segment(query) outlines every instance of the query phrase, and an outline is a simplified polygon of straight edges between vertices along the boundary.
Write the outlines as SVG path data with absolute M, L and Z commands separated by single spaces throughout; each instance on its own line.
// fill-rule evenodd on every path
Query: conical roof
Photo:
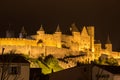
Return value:
M 79 32 L 78 28 L 76 26 L 74 22 L 71 26 L 72 32 Z
M 111 42 L 109 36 L 109 34 L 107 38 L 106 44 L 111 44 Z
M 42 24 L 39 30 L 40 31 L 44 31 Z
M 86 27 L 84 26 L 82 31 L 81 34 L 82 35 L 88 35 L 88 33 Z
M 59 23 L 56 29 L 56 32 L 61 32 L 59 25 Z
M 21 30 L 21 33 L 26 34 L 27 34 L 25 30 L 24 25 Z

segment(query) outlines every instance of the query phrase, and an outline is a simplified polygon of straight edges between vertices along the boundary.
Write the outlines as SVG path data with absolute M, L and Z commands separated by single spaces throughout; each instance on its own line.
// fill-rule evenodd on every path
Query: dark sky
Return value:
M 5 34 L 5 30 L 9 28 L 8 26 L 10 23 L 12 29 L 14 30 L 16 34 L 19 32 L 22 26 L 25 26 L 25 28 L 29 35 L 30 34 L 34 34 L 36 33 L 36 29 L 37 31 L 42 23 L 43 25 L 43 26 L 47 32 L 54 32 L 55 28 L 56 28 L 57 24 L 59 24 L 64 33 L 65 32 L 69 29 L 69 28 L 72 23 L 75 22 L 78 27 L 81 28 L 84 24 L 85 26 L 90 25 L 94 25 L 96 30 L 95 31 L 96 35 L 95 39 L 99 39 L 103 42 L 102 43 L 106 41 L 108 33 L 110 36 L 111 41 L 113 44 L 113 49 L 116 50 L 120 49 L 120 0 L 0 0 L 0 35 L 2 38 Z

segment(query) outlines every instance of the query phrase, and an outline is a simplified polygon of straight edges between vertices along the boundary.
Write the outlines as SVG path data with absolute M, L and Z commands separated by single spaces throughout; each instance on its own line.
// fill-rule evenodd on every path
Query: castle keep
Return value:
M 15 51 L 15 53 L 20 53 L 31 56 L 32 57 L 36 58 L 42 55 L 46 56 L 47 55 L 51 54 L 58 58 L 61 57 L 63 57 L 69 55 L 80 55 L 84 53 L 86 53 L 86 59 L 93 60 L 97 58 L 102 54 L 106 54 L 110 56 L 113 56 L 113 54 L 115 58 L 119 58 L 119 53 L 117 52 L 113 52 L 112 49 L 112 45 L 108 37 L 107 43 L 105 45 L 105 49 L 102 49 L 101 47 L 102 43 L 101 45 L 100 41 L 94 39 L 94 26 L 83 26 L 82 30 L 81 31 L 77 28 L 75 24 L 72 24 L 70 28 L 71 34 L 71 35 L 62 34 L 62 30 L 61 32 L 59 25 L 57 26 L 56 31 L 52 34 L 46 34 L 43 27 L 41 26 L 39 30 L 38 30 L 36 35 L 32 35 L 28 38 L 26 38 L 26 33 L 24 29 L 24 27 L 22 30 L 19 36 L 19 38 L 11 38 L 10 34 L 7 31 L 6 38 L 0 38 L 0 49 L 5 48 L 4 54 L 5 53 L 7 53 L 11 51 Z

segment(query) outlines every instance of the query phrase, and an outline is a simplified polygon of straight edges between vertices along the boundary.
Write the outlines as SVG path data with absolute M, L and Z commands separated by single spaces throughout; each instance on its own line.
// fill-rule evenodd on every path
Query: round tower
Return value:
M 108 53 L 109 55 L 112 51 L 112 46 L 109 36 L 109 34 L 105 45 L 106 50 Z
M 44 30 L 42 24 L 40 28 L 37 32 L 37 40 L 41 40 L 39 39 L 43 40 L 44 38 L 45 31 Z
M 101 55 L 101 49 L 102 51 L 101 44 L 100 40 L 96 40 L 98 41 L 95 41 L 94 48 L 94 55 L 96 59 Z
M 88 26 L 87 29 L 88 33 L 90 37 L 90 48 L 93 53 L 94 51 L 94 26 Z
M 6 29 L 6 38 L 14 38 L 15 36 L 14 37 L 14 32 L 11 28 L 10 23 L 9 26 L 7 27 L 9 27 L 7 31 Z
M 84 26 L 81 32 L 81 45 L 82 43 L 81 47 L 83 50 L 84 51 L 88 51 L 90 48 L 90 35 L 89 37 L 88 32 L 85 26 Z
M 62 33 L 60 29 L 59 24 L 58 25 L 55 32 L 56 44 L 57 47 L 60 48 L 61 48 L 61 37 Z
M 14 38 L 14 32 L 11 30 L 7 30 L 6 33 L 6 38 Z
M 76 42 L 80 41 L 80 32 L 76 26 L 74 22 L 71 26 L 70 30 L 72 31 L 73 39 L 75 42 Z
M 80 39 L 81 40 L 80 36 L 80 32 L 76 26 L 74 22 L 71 26 L 70 31 L 72 31 L 72 46 L 70 47 L 75 46 L 73 47 L 74 49 L 73 50 L 77 51 L 75 50 L 80 51 L 81 50 L 81 46 L 80 41 L 81 43 Z
M 27 32 L 25 30 L 24 26 L 23 26 L 20 33 L 19 34 L 19 38 L 26 38 L 27 36 Z
M 41 26 L 40 28 L 37 32 L 37 34 L 40 35 L 45 33 L 42 25 Z

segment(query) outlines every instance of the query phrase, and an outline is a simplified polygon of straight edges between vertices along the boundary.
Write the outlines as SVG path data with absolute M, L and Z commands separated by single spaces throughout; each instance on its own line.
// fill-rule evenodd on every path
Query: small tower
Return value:
M 87 51 L 85 50 L 89 51 L 90 49 L 90 36 L 88 34 L 86 27 L 84 26 L 81 33 L 81 47 L 83 51 Z
M 107 49 L 108 54 L 111 54 L 112 50 L 112 45 L 110 39 L 108 34 L 108 36 L 107 41 L 105 45 L 106 51 Z
M 61 48 L 61 35 L 62 33 L 60 29 L 59 24 L 58 25 L 55 32 L 56 42 L 56 47 Z
M 45 33 L 42 25 L 41 26 L 40 28 L 37 32 L 37 34 L 40 35 Z
M 27 34 L 25 30 L 24 26 L 23 26 L 20 33 L 19 34 L 19 38 L 26 38 Z
M 74 45 L 75 45 L 73 50 L 78 51 L 82 50 L 81 49 L 81 46 L 80 41 L 81 43 L 81 38 L 80 33 L 76 25 L 75 24 L 74 22 L 71 26 L 71 28 L 70 28 L 72 32 L 72 39 L 71 44 Z
M 42 25 L 41 26 L 40 28 L 37 32 L 36 40 L 37 38 L 37 40 L 41 40 L 44 41 L 45 37 L 45 32 Z
M 14 38 L 14 32 L 11 30 L 7 30 L 6 33 L 6 38 Z
M 72 25 L 71 23 L 70 31 L 75 32 L 79 32 L 78 28 L 76 26 L 74 22 Z
M 94 55 L 96 59 L 100 56 L 101 56 L 101 52 L 102 48 L 101 45 L 101 41 L 100 40 L 96 40 L 94 46 L 94 51 L 95 49 Z
M 56 32 L 60 32 L 61 34 L 61 31 L 59 25 L 59 23 L 56 30 Z
M 11 29 L 10 23 L 9 26 L 8 30 L 6 30 L 6 38 L 13 38 L 14 36 L 14 31 L 12 30 Z
M 80 40 L 80 33 L 78 29 L 75 24 L 74 22 L 71 26 L 70 30 L 72 31 L 72 34 L 75 42 Z

